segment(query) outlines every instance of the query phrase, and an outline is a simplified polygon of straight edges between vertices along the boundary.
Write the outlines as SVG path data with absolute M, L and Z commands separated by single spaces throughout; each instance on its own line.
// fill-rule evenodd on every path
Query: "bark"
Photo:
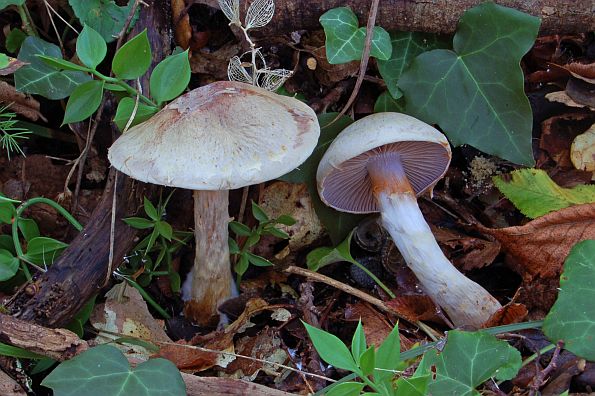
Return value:
M 144 195 L 151 197 L 156 187 L 137 182 L 120 173 L 115 181 L 115 172 L 112 168 L 101 200 L 85 228 L 74 240 L 47 272 L 38 278 L 33 285 L 19 291 L 7 306 L 13 315 L 22 319 L 47 326 L 57 327 L 68 323 L 71 319 L 93 295 L 99 292 L 111 275 L 112 269 L 108 269 L 110 245 L 111 217 L 113 194 L 115 189 L 117 195 L 116 204 L 113 265 L 118 266 L 123 258 L 134 246 L 135 230 L 125 225 L 120 219 L 132 215 L 140 206 Z M 168 16 L 169 4 L 158 2 L 154 5 L 142 6 L 139 19 L 130 34 L 130 38 L 139 33 L 147 27 L 153 55 L 153 65 L 164 58 L 170 52 L 171 34 L 169 30 L 170 22 Z M 144 92 L 148 92 L 148 80 L 146 77 L 142 82 Z
M 5 372 L 0 370 L 0 394 L 4 396 L 26 396 L 27 394 L 19 384 Z
M 385 0 L 379 3 L 376 25 L 388 30 L 419 31 L 438 33 L 454 33 L 460 17 L 464 11 L 483 2 L 483 0 Z M 595 20 L 592 0 L 497 0 L 497 4 L 517 9 L 542 19 L 540 35 L 589 32 L 595 29 Z M 365 26 L 370 5 L 370 1 L 360 0 L 276 0 L 273 20 L 266 27 L 256 30 L 268 34 L 287 33 L 296 30 L 322 29 L 317 19 L 326 11 L 332 8 L 344 6 L 351 7 L 359 17 L 360 26 Z M 242 20 L 251 1 L 241 1 L 240 5 Z M 217 0 L 195 0 L 195 2 L 206 4 L 218 8 Z

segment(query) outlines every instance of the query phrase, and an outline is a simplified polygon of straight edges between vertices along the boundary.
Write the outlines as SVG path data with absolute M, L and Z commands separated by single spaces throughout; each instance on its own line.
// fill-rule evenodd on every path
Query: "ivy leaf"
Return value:
M 32 94 L 38 94 L 52 100 L 62 99 L 70 95 L 78 85 L 90 80 L 90 76 L 80 71 L 59 71 L 49 66 L 41 59 L 36 55 L 45 55 L 49 57 L 61 59 L 62 55 L 59 47 L 36 37 L 27 37 L 21 47 L 18 57 L 20 61 L 30 63 L 21 68 L 14 73 L 15 81 L 15 87 L 22 92 Z
M 88 25 L 100 34 L 107 43 L 114 41 L 122 30 L 133 5 L 135 0 L 129 0 L 127 6 L 119 6 L 112 0 L 68 0 L 75 14 L 82 24 Z M 138 9 L 129 26 L 132 27 L 138 15 Z
M 117 110 L 113 120 L 120 130 L 123 130 L 130 118 L 133 112 L 135 104 L 135 99 L 128 97 L 123 97 L 118 104 Z M 153 115 L 158 112 L 159 109 L 155 107 L 146 105 L 139 102 L 137 108 L 134 119 L 130 126 L 136 125 L 149 119 Z
M 416 57 L 398 81 L 406 97 L 408 113 L 426 122 L 439 124 L 454 146 L 468 144 L 485 152 L 513 162 L 530 166 L 534 164 L 532 153 L 532 114 L 528 99 L 524 93 L 524 77 L 520 65 L 520 59 L 532 46 L 539 28 L 539 19 L 516 10 L 491 3 L 484 3 L 465 12 L 461 19 L 453 41 L 454 51 L 440 49 L 426 52 Z
M 394 99 L 388 91 L 385 91 L 378 97 L 374 105 L 374 113 L 387 112 L 395 112 L 406 113 L 405 106 L 405 102 L 402 96 L 398 99 Z
M 76 52 L 81 62 L 90 68 L 93 69 L 102 62 L 106 55 L 107 51 L 107 46 L 105 41 L 99 33 L 89 26 L 85 24 L 82 31 L 77 39 L 76 46 Z
M 89 117 L 97 110 L 101 103 L 103 96 L 103 87 L 105 82 L 102 80 L 91 80 L 80 85 L 73 91 L 67 103 L 64 118 L 62 125 L 82 121 Z
M 446 345 L 442 352 L 428 351 L 424 356 L 415 374 L 430 374 L 433 365 L 435 369 L 435 378 L 429 385 L 428 394 L 435 396 L 457 395 L 464 396 L 477 396 L 481 395 L 474 388 L 494 376 L 499 379 L 504 380 L 513 378 L 521 367 L 522 360 L 519 351 L 512 347 L 506 342 L 496 339 L 493 335 L 483 332 L 466 332 L 455 330 L 449 331 Z
M 448 43 L 442 38 L 436 35 L 432 34 L 417 32 L 390 32 L 390 38 L 392 46 L 392 52 L 390 58 L 386 60 L 378 59 L 377 63 L 379 72 L 387 86 L 389 92 L 393 99 L 398 99 L 403 95 L 398 86 L 397 82 L 403 72 L 417 55 L 430 50 L 440 48 L 448 48 Z
M 510 174 L 512 178 L 508 183 L 500 175 L 493 178 L 494 183 L 499 190 L 526 216 L 533 219 L 554 211 L 574 205 L 595 202 L 595 185 L 580 185 L 573 188 L 564 188 L 557 185 L 548 175 L 545 171 L 537 169 L 520 169 L 514 171 Z
M 151 51 L 146 29 L 124 44 L 115 54 L 112 63 L 112 70 L 116 76 L 122 79 L 135 79 L 143 75 L 148 69 L 151 63 Z
M 22 6 L 25 2 L 25 0 L 0 0 L 0 10 L 1 10 L 11 5 L 13 5 Z
M 324 29 L 326 37 L 326 53 L 327 59 L 330 64 L 339 64 L 361 59 L 365 43 L 366 31 L 365 27 L 360 28 L 358 19 L 354 12 L 348 7 L 338 7 L 330 10 L 323 14 L 319 20 Z M 382 60 L 386 60 L 390 58 L 392 51 L 392 47 L 389 34 L 381 27 L 375 26 L 372 32 L 373 36 L 371 42 L 370 55 Z
M 178 54 L 169 56 L 157 65 L 151 74 L 150 79 L 150 94 L 159 104 L 173 99 L 182 93 L 186 88 L 190 80 L 191 71 L 188 56 L 188 50 Z
M 27 37 L 27 36 L 22 30 L 14 27 L 6 37 L 5 47 L 7 51 L 13 53 L 17 53 L 23 42 Z
M 124 355 L 116 347 L 103 344 L 90 349 L 70 360 L 63 362 L 42 381 L 42 385 L 51 388 L 56 396 L 74 396 L 83 393 L 87 396 L 126 395 L 151 396 L 166 395 L 179 396 L 186 395 L 186 389 L 183 379 L 174 364 L 167 360 L 161 358 L 153 359 L 143 362 L 132 368 Z
M 554 343 L 560 340 L 564 340 L 564 348 L 577 355 L 591 361 L 595 361 L 595 344 L 593 337 L 595 330 L 595 306 L 592 302 L 595 298 L 595 288 L 592 281 L 595 277 L 595 240 L 586 240 L 575 245 L 570 252 L 564 264 L 564 270 L 560 278 L 560 289 L 557 300 L 546 317 L 543 326 L 543 330 L 547 337 Z

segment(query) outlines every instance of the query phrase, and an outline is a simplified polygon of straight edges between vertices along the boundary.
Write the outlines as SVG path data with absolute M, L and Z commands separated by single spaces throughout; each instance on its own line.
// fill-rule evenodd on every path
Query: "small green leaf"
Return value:
M 338 368 L 354 372 L 358 372 L 358 367 L 348 349 L 342 341 L 334 335 L 312 326 L 304 322 L 302 322 L 306 329 L 316 350 L 322 359 L 328 363 Z
M 126 90 L 123 86 L 113 83 L 106 83 L 104 87 L 104 89 L 109 90 L 115 92 L 125 92 Z M 130 99 L 132 98 L 127 98 Z
M 345 261 L 352 263 L 355 261 L 351 255 L 350 248 L 351 239 L 354 231 L 352 230 L 348 235 L 346 239 L 341 242 L 336 248 L 322 247 L 312 250 L 307 256 L 307 265 L 310 270 L 317 271 L 321 268 L 327 265 L 338 262 Z
M 177 272 L 173 271 L 169 273 L 170 285 L 171 288 L 174 293 L 179 293 L 181 289 L 181 280 L 180 276 Z
M 138 217 L 129 217 L 131 218 L 127 218 L 123 219 L 124 222 L 130 226 L 137 229 L 146 229 L 151 228 L 155 226 L 155 221 L 144 218 Z
M 376 381 L 380 382 L 393 377 L 393 373 L 385 370 L 397 370 L 406 368 L 406 363 L 401 360 L 400 353 L 400 337 L 398 329 L 398 325 L 396 325 L 376 351 L 376 368 L 383 369 L 374 371 L 374 377 Z
M 240 257 L 235 266 L 234 269 L 237 274 L 241 276 L 245 273 L 248 268 L 249 264 L 249 260 L 248 259 L 247 254 L 241 252 Z
M 540 22 L 539 18 L 489 2 L 485 2 L 466 11 L 461 18 L 453 42 L 454 51 L 439 49 L 423 53 L 416 57 L 398 81 L 399 86 L 405 95 L 408 113 L 430 124 L 439 124 L 454 146 L 468 144 L 485 152 L 516 163 L 530 166 L 534 164 L 532 149 L 532 111 L 524 91 L 524 75 L 520 65 L 521 58 L 532 47 L 538 32 Z
M 18 358 L 25 359 L 42 359 L 44 356 L 29 351 L 22 348 L 16 347 L 2 343 L 0 343 L 0 355 Z
M 150 94 L 159 104 L 175 98 L 185 90 L 190 80 L 191 70 L 188 55 L 188 50 L 178 54 L 169 56 L 158 64 L 153 71 L 150 77 Z
M 10 252 L 14 255 L 16 254 L 12 238 L 12 236 L 8 235 L 0 235 L 0 249 L 4 249 Z
M 494 183 L 499 190 L 526 216 L 530 218 L 535 218 L 554 211 L 574 205 L 579 204 L 595 202 L 595 185 L 581 185 L 570 189 L 558 186 L 548 175 L 545 171 L 537 169 L 521 169 L 511 172 L 511 181 L 507 182 L 501 177 L 497 176 L 493 178 Z
M 327 393 L 326 391 L 326 396 L 359 396 L 361 392 L 365 385 L 364 383 L 356 382 L 343 382 L 333 386 Z
M 292 225 L 296 224 L 296 219 L 289 215 L 280 215 L 275 221 L 276 223 L 281 224 L 288 226 L 292 226 Z
M 69 244 L 50 238 L 44 237 L 37 237 L 30 240 L 27 245 L 27 250 L 25 254 L 26 259 L 38 265 L 50 265 Z
M 56 396 L 71 396 L 80 395 L 83 388 L 85 396 L 128 395 L 158 396 L 163 395 L 186 396 L 186 388 L 180 373 L 173 363 L 165 359 L 151 359 L 132 368 L 124 355 L 116 347 L 104 344 L 94 347 L 67 361 L 63 362 L 42 381 L 42 385 L 51 388 Z
M 148 69 L 151 63 L 151 51 L 146 29 L 124 44 L 115 54 L 112 63 L 112 70 L 116 76 L 122 79 L 135 79 L 142 76 Z
M 289 235 L 285 232 L 277 228 L 273 227 L 269 227 L 264 229 L 263 234 L 267 234 L 283 239 L 288 239 Z
M 374 105 L 374 113 L 389 112 L 395 112 L 406 113 L 405 106 L 405 101 L 402 97 L 396 101 L 387 90 L 379 95 Z
M 230 254 L 238 254 L 240 253 L 240 249 L 237 243 L 233 238 L 229 237 L 228 240 L 228 242 Z
M 328 11 L 321 16 L 319 20 L 324 29 L 326 37 L 326 51 L 327 59 L 330 64 L 339 64 L 361 59 L 362 54 L 365 43 L 366 27 L 359 27 L 359 23 L 357 17 L 349 7 L 338 7 Z M 392 47 L 389 34 L 385 30 L 377 26 L 372 31 L 373 36 L 371 41 L 370 56 L 385 60 L 390 58 L 392 51 Z
M 67 103 L 64 118 L 62 125 L 81 121 L 86 119 L 92 115 L 99 107 L 103 98 L 103 90 L 104 80 L 92 80 L 78 86 L 72 93 Z
M 20 218 L 18 222 L 18 227 L 27 242 L 36 237 L 40 237 L 40 232 L 36 222 L 31 219 Z
M 172 241 L 171 240 L 173 236 L 173 229 L 171 225 L 168 222 L 164 221 L 160 221 L 155 224 L 157 229 L 158 229 L 160 235 L 164 237 L 166 239 L 170 241 Z
M 100 34 L 88 25 L 85 24 L 83 29 L 78 38 L 76 44 L 76 52 L 81 62 L 93 70 L 102 62 L 106 55 L 107 51 L 107 46 L 105 41 Z
M 358 363 L 361 367 L 360 358 L 361 354 L 365 351 L 367 346 L 366 339 L 361 321 L 360 319 L 352 338 L 351 351 L 353 357 L 356 363 Z
M 273 266 L 273 263 L 272 263 L 268 260 L 260 256 L 254 254 L 250 252 L 247 252 L 247 256 L 250 263 L 256 266 L 261 267 Z
M 268 216 L 262 208 L 253 201 L 251 202 L 252 208 L 252 213 L 255 219 L 259 221 L 260 224 L 269 220 Z
M 159 221 L 160 220 L 160 216 L 156 208 L 155 207 L 147 197 L 144 197 L 143 204 L 145 213 L 146 213 L 148 217 L 155 221 Z
M 359 361 L 359 365 L 361 369 L 363 375 L 368 376 L 372 374 L 374 370 L 375 366 L 375 350 L 374 346 L 371 346 L 361 354 Z
M 43 61 L 47 65 L 57 70 L 76 71 L 88 72 L 90 70 L 83 66 L 78 65 L 69 61 L 59 58 L 52 57 L 44 55 L 37 55 L 37 57 Z
M 245 246 L 249 248 L 254 246 L 259 242 L 260 238 L 261 237 L 259 233 L 254 232 L 249 235 L 247 240 L 246 241 Z
M 121 32 L 134 4 L 134 0 L 129 0 L 126 6 L 119 6 L 112 0 L 69 0 L 69 3 L 80 23 L 88 25 L 98 32 L 107 43 L 114 41 Z M 130 23 L 130 27 L 134 26 L 140 7 L 138 7 Z
M 249 236 L 252 234 L 250 228 L 243 224 L 236 221 L 233 221 L 229 223 L 229 227 L 233 233 L 234 232 L 237 236 Z
M 0 200 L 0 222 L 3 223 L 7 224 L 11 224 L 16 211 L 12 202 L 8 200 Z M 3 198 L 5 197 L 0 197 L 0 199 Z
M 418 371 L 420 375 L 430 374 L 431 366 L 435 366 L 435 378 L 429 385 L 428 393 L 434 396 L 448 396 L 452 395 L 479 396 L 475 388 L 493 376 L 499 379 L 504 380 L 513 378 L 521 367 L 522 360 L 519 351 L 512 347 L 505 341 L 499 340 L 492 335 L 481 331 L 475 332 L 466 332 L 454 330 L 449 332 L 446 344 L 442 352 L 428 351 L 424 356 L 420 364 Z
M 23 42 L 27 37 L 27 36 L 22 30 L 17 28 L 13 28 L 7 36 L 5 46 L 6 50 L 11 53 L 17 53 L 19 50 Z
M 123 130 L 130 118 L 133 112 L 135 104 L 135 99 L 129 97 L 125 97 L 120 100 L 117 109 L 116 114 L 113 120 L 120 130 Z M 152 116 L 157 113 L 159 109 L 155 107 L 149 106 L 139 102 L 137 108 L 134 119 L 130 126 L 134 126 L 147 120 Z M 112 91 L 117 90 L 116 86 L 112 86 Z
M 29 64 L 19 69 L 14 73 L 16 89 L 22 92 L 33 94 L 38 94 L 52 100 L 62 99 L 70 95 L 79 84 L 90 80 L 90 76 L 80 71 L 67 71 L 61 72 L 49 66 L 41 59 L 36 55 L 43 55 L 54 58 L 61 58 L 62 55 L 59 47 L 36 37 L 29 36 L 25 39 L 19 52 L 18 59 Z
M 379 59 L 377 62 L 379 71 L 393 99 L 398 99 L 403 95 L 397 83 L 402 73 L 416 56 L 426 51 L 439 48 L 447 48 L 449 43 L 433 34 L 422 33 L 418 32 L 390 32 L 390 38 L 392 45 L 392 53 L 390 58 L 386 60 Z
M 428 393 L 428 388 L 431 377 L 430 373 L 425 375 L 410 377 L 411 378 L 401 377 L 396 381 L 397 391 L 395 396 L 426 396 Z
M 0 281 L 5 281 L 13 277 L 17 273 L 19 266 L 20 262 L 18 258 L 14 257 L 10 251 L 4 249 L 0 249 Z
M 595 278 L 595 240 L 586 240 L 576 244 L 571 250 L 565 262 L 563 272 L 560 278 L 559 296 L 544 321 L 543 330 L 547 337 L 555 344 L 559 339 L 564 341 L 564 348 L 577 355 L 591 361 L 595 361 L 595 303 L 595 288 L 592 283 Z

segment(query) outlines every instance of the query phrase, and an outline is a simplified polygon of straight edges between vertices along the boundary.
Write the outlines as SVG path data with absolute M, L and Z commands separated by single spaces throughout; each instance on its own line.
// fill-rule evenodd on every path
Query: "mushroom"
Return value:
M 424 291 L 438 306 L 442 307 L 456 326 L 471 325 L 479 328 L 502 306 L 486 290 L 460 273 L 443 254 L 421 212 L 415 197 L 432 188 L 445 173 L 451 160 L 451 150 L 446 137 L 434 128 L 408 115 L 397 113 L 377 113 L 358 120 L 341 132 L 331 144 L 321 160 L 317 172 L 318 191 L 323 202 L 339 211 L 362 214 L 380 212 L 383 226 L 387 229 L 406 262 L 418 279 Z
M 251 85 L 237 82 L 222 81 L 198 88 L 176 99 L 147 121 L 133 127 L 121 136 L 109 150 L 109 160 L 116 169 L 140 181 L 193 190 L 196 250 L 195 260 L 192 272 L 192 287 L 184 308 L 185 315 L 200 325 L 215 324 L 218 317 L 217 305 L 232 294 L 233 279 L 231 274 L 228 244 L 228 190 L 274 179 L 290 171 L 306 160 L 316 146 L 320 131 L 316 116 L 312 109 L 297 99 L 279 95 Z

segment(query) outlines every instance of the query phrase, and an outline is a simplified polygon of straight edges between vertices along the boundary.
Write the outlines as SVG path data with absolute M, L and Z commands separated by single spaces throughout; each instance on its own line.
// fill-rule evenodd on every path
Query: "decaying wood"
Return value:
M 0 370 L 0 395 L 7 396 L 26 396 L 27 394 L 19 384 L 12 378 L 7 374 L 4 371 Z
M 417 31 L 440 33 L 454 33 L 460 16 L 466 10 L 485 1 L 481 0 L 432 0 L 383 0 L 379 5 L 376 25 L 381 26 L 388 30 Z M 589 32 L 595 29 L 595 17 L 592 0 L 496 0 L 498 4 L 517 9 L 542 19 L 540 35 Z M 298 30 L 321 29 L 318 19 L 326 11 L 336 7 L 347 6 L 352 8 L 358 16 L 362 26 L 369 12 L 370 0 L 320 0 L 314 1 L 276 0 L 273 20 L 265 27 L 258 30 L 266 34 L 278 34 Z M 217 0 L 199 0 L 195 3 L 202 3 L 218 8 Z M 246 15 L 246 10 L 251 2 L 243 0 L 240 4 L 242 15 Z
M 65 329 L 49 329 L 45 327 L 25 321 L 17 319 L 11 316 L 0 313 L 0 341 L 59 361 L 67 360 L 88 349 L 86 341 L 82 340 L 74 333 Z
M 110 247 L 111 214 L 114 189 L 117 193 L 114 237 L 113 265 L 117 267 L 125 254 L 129 253 L 133 246 L 136 231 L 123 223 L 121 219 L 135 213 L 142 203 L 142 196 L 152 197 L 157 187 L 139 183 L 121 174 L 115 179 L 115 172 L 112 168 L 102 198 L 87 225 L 45 274 L 39 277 L 34 284 L 18 292 L 7 306 L 13 315 L 25 320 L 53 327 L 58 327 L 67 323 L 93 295 L 97 294 L 104 285 L 107 278 Z M 148 27 L 147 31 L 153 55 L 153 65 L 163 59 L 170 51 L 171 38 L 168 1 L 141 7 L 140 17 L 130 35 L 132 37 Z M 144 93 L 148 92 L 149 83 L 147 77 L 141 82 Z
M 203 395 L 218 396 L 241 396 L 245 395 L 258 396 L 289 396 L 291 394 L 261 385 L 237 379 L 212 377 L 201 377 L 188 374 L 182 373 L 182 377 L 186 385 L 188 396 L 199 396 Z

